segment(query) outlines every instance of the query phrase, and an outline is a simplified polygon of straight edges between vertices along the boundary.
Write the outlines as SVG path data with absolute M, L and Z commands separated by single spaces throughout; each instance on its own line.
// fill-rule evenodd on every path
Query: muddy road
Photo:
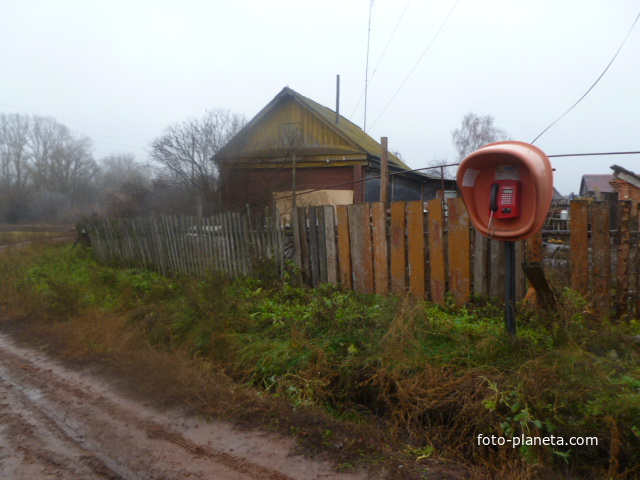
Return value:
M 0 333 L 0 478 L 18 480 L 62 479 L 69 480 L 146 480 L 203 479 L 230 480 L 305 480 L 310 479 L 361 480 L 369 478 L 366 474 L 337 474 L 327 462 L 313 461 L 292 453 L 294 441 L 263 432 L 236 431 L 232 426 L 220 422 L 212 423 L 178 412 L 160 412 L 146 405 L 122 396 L 105 381 L 84 372 L 72 370 L 49 358 L 42 352 L 17 345 L 6 335 Z

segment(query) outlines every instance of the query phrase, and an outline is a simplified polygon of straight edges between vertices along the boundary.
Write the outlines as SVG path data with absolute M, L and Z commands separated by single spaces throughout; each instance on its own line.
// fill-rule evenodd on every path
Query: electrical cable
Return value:
M 596 85 L 605 74 L 608 70 L 620 52 L 627 40 L 636 24 L 640 18 L 640 12 L 635 19 L 632 25 L 624 39 L 622 43 L 609 63 L 601 74 L 586 92 L 566 111 L 552 123 L 539 134 L 531 143 L 535 143 L 540 137 L 560 120 L 566 115 L 585 98 Z
M 397 90 L 379 115 L 370 127 L 372 128 L 388 108 L 411 76 L 425 55 L 439 35 L 442 30 L 445 26 L 458 4 L 459 4 L 460 0 L 457 0 L 453 7 L 436 33 L 425 49 L 422 53 L 418 60 Z
M 548 158 L 571 157 L 588 156 L 594 156 L 617 155 L 623 155 L 640 154 L 640 151 L 627 151 L 625 152 L 613 152 L 591 153 L 583 153 L 567 154 L 551 155 L 547 155 Z
M 381 55 L 377 63 L 371 76 L 366 84 L 367 88 L 369 84 L 370 85 L 381 62 L 384 57 L 387 50 L 390 44 L 393 39 L 398 28 L 402 20 L 411 1 L 412 0 L 408 0 L 402 13 Z M 348 118 L 352 118 L 355 114 L 365 94 L 366 88 L 365 88 L 360 96 L 356 105 L 352 113 Z
M 358 183 L 364 182 L 370 180 L 381 178 L 381 175 L 378 175 L 356 180 L 319 188 L 302 192 L 297 192 L 295 195 L 297 196 L 313 193 L 324 190 L 328 190 L 334 188 L 342 186 L 352 185 Z M 415 169 L 398 171 L 398 172 L 389 173 L 388 176 L 390 176 L 426 170 L 435 169 L 439 169 L 459 165 L 459 163 L 454 163 L 456 164 L 451 164 L 427 167 Z M 286 196 L 280 197 L 277 199 L 284 199 L 293 197 L 294 193 Z
M 375 179 L 381 178 L 381 175 L 377 175 L 357 180 L 336 184 L 319 188 L 296 193 L 295 195 L 298 196 L 313 193 L 324 190 L 328 190 L 337 187 L 351 185 Z M 547 155 L 548 158 L 573 157 L 578 156 L 590 156 L 613 155 L 617 155 L 640 154 L 640 151 L 629 151 L 625 152 L 616 152 L 594 153 L 561 154 L 555 155 Z M 448 167 L 459 166 L 459 162 L 450 164 L 426 167 L 389 173 L 388 176 L 398 175 L 401 174 L 426 170 L 439 169 Z M 295 196 L 293 194 L 281 197 L 278 199 L 285 199 Z

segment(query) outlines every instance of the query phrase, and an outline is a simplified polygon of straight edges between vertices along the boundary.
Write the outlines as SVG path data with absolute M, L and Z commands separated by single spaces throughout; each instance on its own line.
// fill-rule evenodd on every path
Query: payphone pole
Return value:
M 516 297 L 515 293 L 516 287 L 516 274 L 515 241 L 505 241 L 505 310 L 505 325 L 508 333 L 514 335 L 516 334 L 516 328 L 515 309 Z

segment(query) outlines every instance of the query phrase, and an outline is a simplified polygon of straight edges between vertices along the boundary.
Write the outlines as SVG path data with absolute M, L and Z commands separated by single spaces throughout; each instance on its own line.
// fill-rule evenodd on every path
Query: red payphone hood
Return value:
M 507 141 L 489 144 L 477 150 L 465 158 L 458 169 L 457 182 L 474 227 L 484 235 L 500 240 L 511 241 L 525 239 L 540 231 L 546 219 L 553 197 L 553 174 L 551 165 L 545 153 L 537 147 L 527 143 L 514 141 Z M 501 167 L 514 167 L 518 167 L 519 180 L 521 184 L 521 213 L 518 218 L 508 219 L 490 219 L 489 204 L 491 186 L 496 178 L 496 171 Z

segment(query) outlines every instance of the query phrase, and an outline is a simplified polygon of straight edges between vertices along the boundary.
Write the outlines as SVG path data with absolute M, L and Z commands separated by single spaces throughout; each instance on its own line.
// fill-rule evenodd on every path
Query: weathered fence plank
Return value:
M 319 282 L 323 283 L 327 283 L 327 264 L 326 241 L 326 231 L 324 211 L 324 206 L 319 206 L 315 208 L 318 225 L 317 226 L 318 248 L 319 278 Z
M 346 288 L 351 289 L 353 285 L 350 241 L 349 222 L 349 214 L 347 205 L 339 205 L 336 207 L 337 223 L 338 245 L 339 269 L 339 275 L 340 281 Z
M 448 244 L 449 266 L 449 288 L 455 299 L 457 307 L 469 301 L 470 295 L 470 231 L 469 216 L 464 206 L 462 198 L 454 198 L 448 200 L 448 215 L 449 229 Z
M 444 223 L 443 206 L 440 199 L 429 200 L 427 205 L 428 213 L 429 264 L 430 266 L 430 293 L 431 301 L 443 305 L 445 301 L 446 285 L 445 243 L 444 234 Z
M 297 210 L 299 234 L 299 242 L 301 257 L 301 263 L 300 268 L 306 281 L 310 281 L 311 277 L 310 274 L 309 253 L 309 249 L 307 237 L 307 221 L 304 207 L 298 207 Z
M 387 218 L 385 205 L 381 202 L 371 203 L 373 244 L 373 257 L 375 280 L 375 294 L 387 294 L 389 290 L 388 246 L 387 241 Z
M 393 202 L 391 206 L 390 246 L 391 292 L 404 294 L 406 287 L 406 262 L 405 239 L 405 202 Z
M 611 294 L 610 290 L 611 274 L 611 250 L 609 216 L 610 210 L 609 202 L 596 202 L 589 207 L 593 243 L 592 247 L 593 253 L 593 297 L 595 310 L 603 317 L 608 317 L 610 312 L 610 306 Z
M 490 266 L 489 261 L 489 239 L 478 231 L 474 229 L 473 232 L 474 237 L 473 246 L 473 291 L 476 296 L 487 296 L 489 293 Z
M 571 232 L 570 239 L 571 284 L 573 289 L 584 295 L 588 293 L 589 283 L 588 250 L 589 239 L 588 200 L 573 200 L 570 204 Z
M 309 257 L 311 272 L 311 283 L 313 287 L 319 284 L 319 256 L 318 252 L 319 248 L 318 239 L 318 228 L 317 224 L 316 211 L 315 207 L 308 207 L 309 229 Z
M 505 250 L 504 242 L 499 240 L 490 239 L 489 244 L 490 254 L 490 264 L 491 268 L 490 272 L 489 291 L 489 295 L 494 298 L 504 301 L 505 297 L 505 271 L 506 267 Z
M 337 284 L 338 280 L 338 263 L 336 243 L 335 216 L 334 206 L 324 206 L 325 235 L 326 245 L 326 260 L 327 282 L 333 284 Z
M 425 246 L 424 223 L 424 207 L 422 201 L 409 201 L 406 208 L 407 224 L 408 262 L 409 272 L 409 293 L 412 297 L 424 299 L 425 295 Z
M 374 293 L 374 287 L 371 237 L 370 216 L 369 204 L 364 203 L 348 205 L 349 217 L 349 230 L 351 246 L 351 250 L 352 268 L 356 275 L 354 275 L 354 289 L 361 293 Z
M 617 290 L 615 313 L 619 317 L 625 314 L 628 310 L 629 269 L 629 259 L 631 243 L 630 226 L 631 200 L 624 200 L 619 202 L 618 223 L 617 229 L 618 231 L 617 259 L 616 292 Z

